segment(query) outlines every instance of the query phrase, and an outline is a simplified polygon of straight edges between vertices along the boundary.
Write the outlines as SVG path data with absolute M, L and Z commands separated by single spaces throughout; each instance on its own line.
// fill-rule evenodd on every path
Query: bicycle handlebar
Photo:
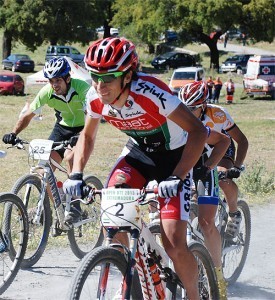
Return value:
M 229 169 L 225 171 L 219 171 L 218 174 L 218 178 L 219 180 L 232 179 L 237 178 L 240 176 L 236 174 L 236 170 L 233 168 L 231 169 Z M 240 173 L 244 171 L 245 169 L 244 165 L 243 167 L 242 165 L 240 169 L 239 168 Z
M 26 149 L 24 145 L 29 144 L 29 142 L 18 137 L 17 137 L 12 145 L 13 146 L 11 146 L 7 148 L 12 148 L 14 147 L 20 150 Z M 53 145 L 52 150 L 55 151 L 65 148 L 67 148 L 70 144 L 70 140 L 67 140 L 63 141 L 53 142 Z
M 139 203 L 140 205 L 144 205 L 148 204 L 152 202 L 158 202 L 157 200 L 152 198 L 150 199 L 145 199 L 145 198 L 147 194 L 151 194 L 158 195 L 158 189 L 159 188 L 155 187 L 152 189 L 145 188 L 141 189 L 141 194 L 139 198 L 138 197 Z M 83 188 L 83 196 L 88 198 L 88 201 L 94 200 L 95 196 L 96 195 L 100 195 L 102 194 L 102 190 L 98 190 L 89 186 L 90 185 L 85 185 Z

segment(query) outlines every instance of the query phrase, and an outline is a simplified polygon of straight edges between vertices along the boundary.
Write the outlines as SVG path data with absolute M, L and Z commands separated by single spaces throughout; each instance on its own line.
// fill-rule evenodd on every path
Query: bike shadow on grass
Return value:
M 233 285 L 228 287 L 228 299 L 252 299 L 250 300 L 257 299 L 266 299 L 266 300 L 270 299 L 275 299 L 275 289 L 267 287 L 267 288 L 255 285 L 251 285 L 248 283 L 240 283 L 238 282 Z

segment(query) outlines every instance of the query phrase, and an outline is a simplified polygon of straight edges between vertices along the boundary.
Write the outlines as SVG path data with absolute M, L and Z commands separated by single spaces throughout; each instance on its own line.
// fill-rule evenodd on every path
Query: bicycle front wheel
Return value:
M 36 214 L 38 202 L 40 201 L 41 197 L 42 187 L 40 178 L 36 176 L 31 174 L 27 174 L 19 178 L 14 185 L 12 189 L 13 193 L 18 195 L 23 201 L 27 210 L 28 217 L 29 221 L 29 238 L 26 253 L 21 265 L 21 268 L 29 268 L 33 266 L 41 257 L 44 252 L 45 248 L 47 244 L 50 231 L 50 227 L 52 222 L 52 217 L 49 199 L 47 192 L 45 193 L 45 197 L 43 201 L 43 207 L 41 216 L 39 224 L 32 222 Z
M 119 296 L 121 292 L 123 280 L 128 268 L 130 267 L 124 255 L 119 250 L 109 247 L 98 247 L 85 256 L 75 273 L 72 279 L 67 297 L 65 299 L 73 300 L 104 299 L 108 300 L 115 299 L 121 299 Z M 137 294 L 140 290 L 140 286 L 136 286 L 136 282 L 140 282 L 133 279 L 133 285 L 131 291 L 132 296 L 131 299 L 139 300 L 142 299 L 142 294 Z
M 0 267 L 0 295 L 10 286 L 19 270 L 21 264 L 26 250 L 28 239 L 28 224 L 27 213 L 24 205 L 20 198 L 14 194 L 10 193 L 1 193 L 0 196 Z
M 90 220 L 88 222 L 76 228 L 71 229 L 68 233 L 68 238 L 70 245 L 71 249 L 76 256 L 81 259 L 89 252 L 94 248 L 102 245 L 104 238 L 103 229 L 101 228 L 100 219 L 101 199 L 100 195 L 96 195 L 95 201 L 91 204 L 87 205 L 80 203 L 81 209 L 83 213 L 84 219 Z M 90 175 L 84 177 L 85 184 L 100 191 L 103 187 L 103 185 L 97 177 Z
M 223 271 L 225 279 L 229 284 L 233 284 L 237 280 L 241 273 L 245 263 L 247 256 L 249 248 L 251 233 L 251 217 L 249 207 L 247 203 L 243 200 L 239 200 L 237 204 L 238 209 L 241 213 L 242 217 L 242 221 L 241 221 L 239 233 L 236 237 L 232 239 L 224 237 L 223 242 L 222 261 Z

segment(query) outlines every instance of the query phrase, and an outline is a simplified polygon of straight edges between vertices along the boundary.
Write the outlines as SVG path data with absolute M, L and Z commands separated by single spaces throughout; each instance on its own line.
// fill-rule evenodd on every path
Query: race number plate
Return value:
M 49 140 L 39 139 L 35 139 L 30 142 L 29 153 L 34 159 L 43 160 L 49 160 L 50 155 L 51 153 L 53 142 L 54 141 Z
M 112 226 L 116 227 L 121 226 L 132 226 L 137 227 L 140 221 L 140 212 L 137 198 L 138 199 L 141 193 L 140 189 L 120 189 L 110 188 L 108 189 L 102 189 L 101 212 L 101 218 L 103 226 L 107 226 L 108 227 Z

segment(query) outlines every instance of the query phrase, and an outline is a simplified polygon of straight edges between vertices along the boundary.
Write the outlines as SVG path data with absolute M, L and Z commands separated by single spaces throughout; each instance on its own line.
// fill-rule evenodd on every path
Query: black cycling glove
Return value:
M 227 178 L 231 179 L 234 178 L 239 178 L 242 170 L 240 169 L 242 168 L 234 167 L 230 169 L 227 172 Z
M 193 177 L 194 181 L 199 181 L 197 180 L 205 181 L 210 173 L 211 171 L 212 170 L 208 167 L 203 165 L 204 166 L 198 167 L 200 168 L 195 168 L 193 171 Z
M 78 140 L 79 136 L 78 134 L 77 136 L 73 136 L 69 139 L 69 143 L 71 147 L 74 147 L 76 144 Z
M 12 132 L 12 133 L 5 134 L 2 139 L 2 141 L 6 144 L 10 144 L 15 145 L 16 141 L 16 134 Z

